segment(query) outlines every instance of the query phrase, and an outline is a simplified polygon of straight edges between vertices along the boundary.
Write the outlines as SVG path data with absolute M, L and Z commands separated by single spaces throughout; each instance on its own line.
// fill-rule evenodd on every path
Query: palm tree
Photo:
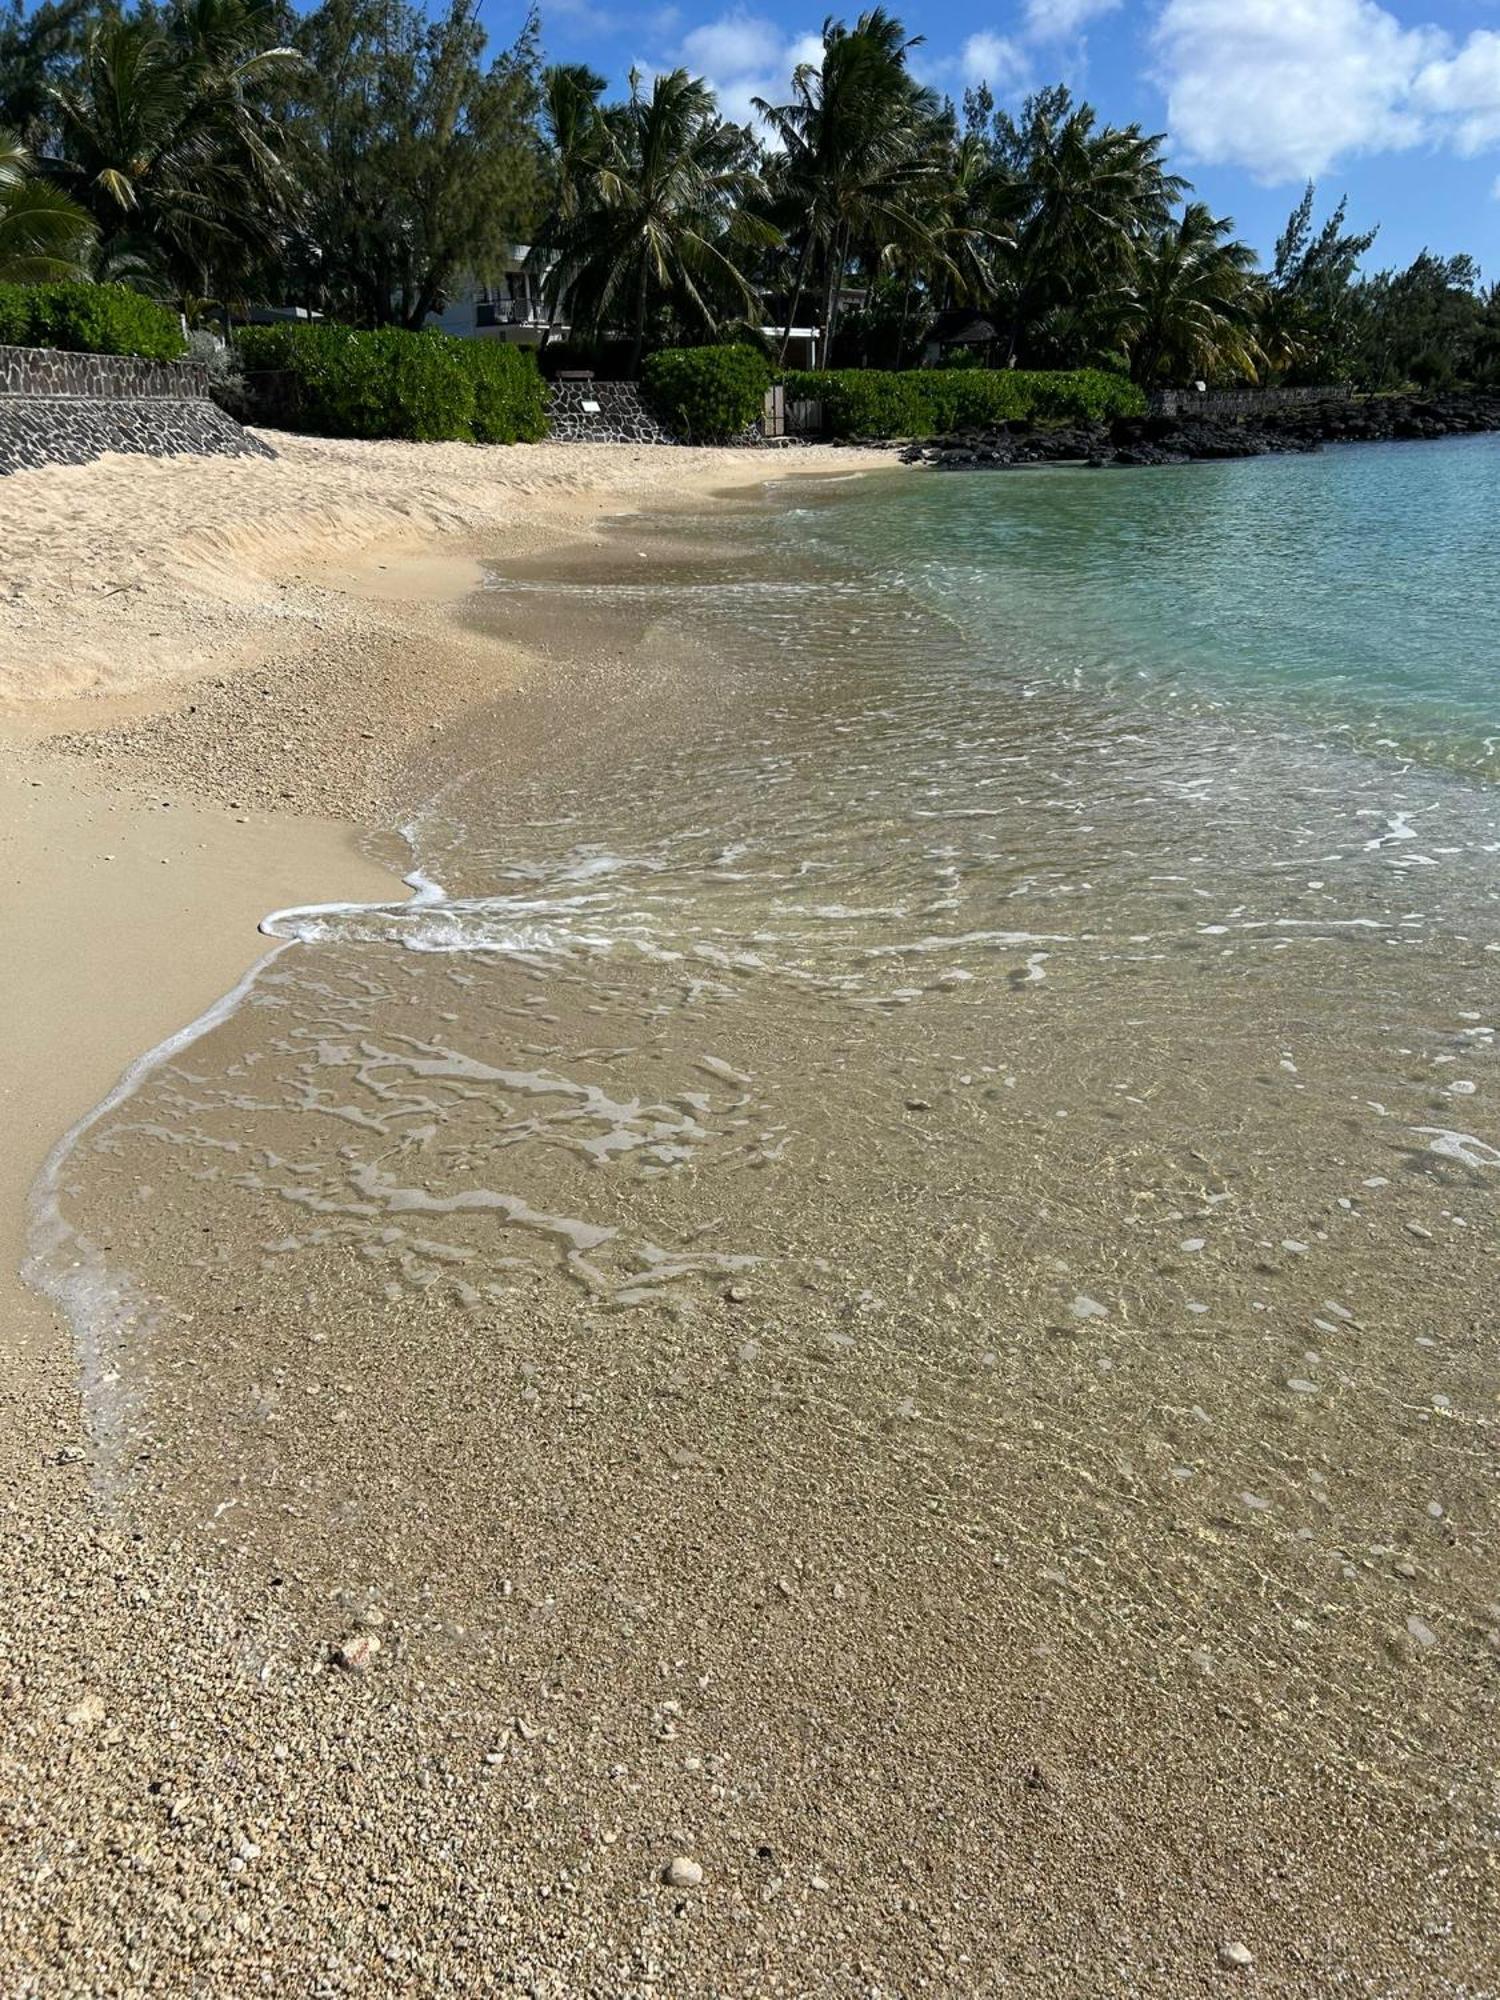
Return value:
M 825 22 L 821 62 L 799 66 L 793 76 L 791 102 L 777 106 L 758 98 L 754 107 L 771 130 L 780 152 L 777 183 L 780 206 L 801 242 L 787 312 L 781 351 L 783 360 L 813 265 L 820 253 L 824 264 L 824 354 L 830 358 L 850 254 L 859 247 L 932 246 L 927 212 L 938 191 L 938 179 L 928 141 L 938 110 L 936 98 L 916 85 L 907 68 L 908 54 L 922 39 L 907 36 L 901 22 L 879 7 L 859 17 L 852 29 L 832 20 Z
M 108 16 L 90 32 L 74 73 L 51 92 L 62 146 L 46 167 L 93 217 L 106 249 L 126 251 L 160 266 L 180 292 L 209 293 L 273 247 L 278 222 L 292 206 L 293 188 L 278 154 L 265 99 L 274 78 L 301 62 L 295 51 L 265 43 L 275 19 L 269 0 L 186 0 L 169 15 Z
M 47 283 L 85 277 L 95 230 L 90 218 L 65 192 L 32 172 L 30 155 L 13 133 L 0 130 L 0 282 Z
M 996 252 L 1014 242 L 1013 228 L 1004 216 L 1004 183 L 989 150 L 979 135 L 969 131 L 952 144 L 944 163 L 941 202 L 936 228 L 936 243 L 941 255 L 940 280 L 944 304 L 985 305 L 994 297 Z
M 656 78 L 647 96 L 633 74 L 629 102 L 603 111 L 600 128 L 576 160 L 580 181 L 574 215 L 557 214 L 557 259 L 550 278 L 555 297 L 570 299 L 575 320 L 599 330 L 623 322 L 631 331 L 630 374 L 637 373 L 653 304 L 712 334 L 729 318 L 751 312 L 755 289 L 738 262 L 739 247 L 774 242 L 777 234 L 758 210 L 764 194 L 756 167 L 755 149 L 747 130 L 720 119 L 709 86 L 680 69 Z
M 1132 377 L 1142 385 L 1232 373 L 1253 380 L 1263 358 L 1254 334 L 1261 293 L 1254 277 L 1256 257 L 1247 244 L 1227 239 L 1233 223 L 1227 218 L 1216 218 L 1203 201 L 1187 203 L 1179 218 L 1155 234 L 1138 259 L 1138 280 L 1126 323 L 1132 350 Z
M 1003 287 L 1010 325 L 1008 359 L 1013 362 L 1024 347 L 1059 346 L 1059 333 L 1075 351 L 1044 355 L 1047 360 L 1070 362 L 1089 359 L 1087 347 L 1098 340 L 1109 346 L 1109 331 L 1130 288 L 1141 246 L 1166 225 L 1175 202 L 1187 192 L 1187 183 L 1165 171 L 1162 135 L 1144 134 L 1137 125 L 1099 128 L 1093 107 L 1074 105 L 1069 91 L 1058 86 L 1029 98 L 1018 123 L 1003 113 L 996 120 L 997 150 L 1005 184 L 999 203 L 1012 224 L 1012 247 L 1006 258 Z
M 607 129 L 600 101 L 607 80 L 583 64 L 550 65 L 542 74 L 541 122 L 550 163 L 550 198 L 535 231 L 527 262 L 543 288 L 548 308 L 548 340 L 562 303 L 553 276 L 557 245 L 575 231 L 595 173 L 605 154 Z
M 50 103 L 51 78 L 75 53 L 94 7 L 94 0 L 19 0 L 0 0 L 0 128 L 14 133 L 34 153 L 38 148 Z

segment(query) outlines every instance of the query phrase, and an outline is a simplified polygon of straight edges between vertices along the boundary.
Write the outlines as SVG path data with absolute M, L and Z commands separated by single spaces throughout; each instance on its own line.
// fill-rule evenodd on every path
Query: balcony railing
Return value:
M 513 326 L 540 327 L 549 325 L 549 314 L 538 304 L 521 300 L 479 302 L 476 306 L 476 325 L 480 327 Z

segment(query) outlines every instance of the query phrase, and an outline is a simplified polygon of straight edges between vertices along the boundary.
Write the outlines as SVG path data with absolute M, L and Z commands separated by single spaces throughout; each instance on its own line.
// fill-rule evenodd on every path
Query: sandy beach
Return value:
M 0 1399 L 0 1994 L 23 2000 L 198 1994 L 529 1993 L 548 2000 L 800 1996 L 1487 1994 L 1496 1990 L 1474 1800 L 1485 1784 L 1483 1546 L 1468 1485 L 1484 1278 L 1477 1183 L 1392 1185 L 1381 1132 L 1328 1127 L 1295 1096 L 1326 1067 L 1347 1100 L 1337 989 L 1188 933 L 1192 982 L 1143 961 L 1048 981 L 1051 952 L 1108 930 L 1093 812 L 1120 811 L 1119 851 L 1156 832 L 1153 800 L 1044 820 L 967 856 L 979 900 L 1045 898 L 962 966 L 952 842 L 996 814 L 994 777 L 1041 747 L 1046 802 L 1084 702 L 1069 689 L 1014 714 L 965 692 L 965 659 L 917 616 L 870 635 L 856 593 L 794 600 L 844 666 L 804 697 L 811 647 L 782 660 L 777 591 L 797 562 L 736 539 L 767 479 L 868 472 L 869 453 L 367 446 L 275 437 L 276 461 L 113 461 L 6 481 L 14 533 L 0 554 L 0 839 L 11 951 L 4 966 L 4 1384 Z M 438 791 L 453 823 L 450 922 L 477 924 L 484 984 L 461 952 L 397 951 L 390 925 L 278 958 L 256 993 L 57 1167 L 57 1213 L 84 1219 L 41 1275 L 127 1271 L 86 1369 L 53 1303 L 20 1283 L 29 1195 L 54 1146 L 140 1056 L 211 1008 L 271 948 L 258 921 L 285 905 L 399 903 L 410 850 L 392 829 Z M 619 876 L 622 935 L 661 909 L 676 865 L 707 951 L 653 931 L 637 961 L 485 943 L 494 883 L 589 927 Z M 917 833 L 893 864 L 881 844 L 913 751 L 893 729 L 907 646 L 974 704 L 920 776 Z M 774 617 L 763 654 L 693 627 L 694 582 L 735 565 Z M 1409 1328 L 1455 1333 L 1440 1410 L 1407 1392 Z M 761 879 L 692 787 L 709 770 L 747 841 L 786 870 Z M 978 777 L 933 836 L 920 823 L 973 744 Z M 789 968 L 771 964 L 798 894 L 816 923 Z M 843 791 L 828 747 L 873 712 Z M 859 977 L 818 953 L 858 920 Z M 1478 1007 L 1482 979 L 1464 962 L 1447 997 Z M 517 587 L 473 597 L 489 563 Z
M 666 490 L 660 452 L 627 447 L 356 446 L 274 434 L 275 460 L 112 459 L 8 479 L 9 528 L 0 557 L 0 835 L 8 951 L 0 984 L 6 1032 L 0 1087 L 8 1137 L 0 1188 L 5 1384 L 0 1396 L 0 1481 L 8 1523 L 0 1587 L 0 1763 L 7 1790 L 0 1991 L 29 1997 L 259 1989 L 274 1963 L 301 1991 L 356 1991 L 376 1968 L 403 1985 L 418 1947 L 361 1945 L 345 1959 L 314 1920 L 287 1950 L 256 1957 L 245 1922 L 226 1902 L 210 1922 L 204 1900 L 237 1885 L 249 1809 L 214 1747 L 231 1703 L 265 1704 L 264 1676 L 246 1678 L 242 1613 L 210 1599 L 180 1545 L 147 1549 L 91 1492 L 76 1359 L 67 1325 L 19 1277 L 29 1233 L 29 1193 L 51 1149 L 137 1059 L 218 1001 L 269 946 L 255 927 L 269 909 L 307 901 L 400 898 L 404 847 L 390 829 L 390 772 L 445 723 L 545 669 L 545 663 L 456 621 L 454 611 L 483 576 L 477 555 L 585 549 L 598 522 L 636 509 L 758 489 L 768 477 L 866 471 L 869 454 L 819 449 L 784 458 L 707 450 L 673 452 Z M 153 1736 L 170 1765 L 206 1780 L 196 1860 L 161 1871 L 161 1818 L 185 1825 L 199 1810 L 138 1783 L 144 1746 Z M 489 1990 L 490 1980 L 432 1958 L 429 1990 Z M 306 1870 L 293 1835 L 285 1859 L 332 1911 L 343 1899 L 322 1869 Z M 534 1968 L 538 1992 L 586 1990 L 542 1955 Z M 277 1738 L 311 1726 L 328 1757 L 330 1713 L 275 1723 Z M 371 1738 L 392 1755 L 405 1728 L 383 1703 Z M 266 1717 L 245 1711 L 246 1742 L 266 1736 Z M 260 1744 L 283 1767 L 286 1743 Z M 404 1825 L 412 1802 L 387 1799 Z

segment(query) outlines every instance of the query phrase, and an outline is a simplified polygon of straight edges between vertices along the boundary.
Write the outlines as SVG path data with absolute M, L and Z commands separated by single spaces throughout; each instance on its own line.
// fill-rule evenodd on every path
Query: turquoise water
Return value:
M 1500 736 L 1500 438 L 1478 437 L 1431 443 L 1331 449 L 1319 455 L 1112 473 L 1050 469 L 867 481 L 804 517 L 830 558 L 855 563 L 951 615 L 982 662 L 1020 668 L 1031 681 L 1074 679 L 1130 698 L 1174 702 L 1189 711 L 1269 709 L 1369 747 L 1493 773 Z

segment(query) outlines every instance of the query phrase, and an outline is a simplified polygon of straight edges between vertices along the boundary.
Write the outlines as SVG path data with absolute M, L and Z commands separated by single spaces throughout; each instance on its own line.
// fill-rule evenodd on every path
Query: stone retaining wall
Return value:
M 672 445 L 679 442 L 645 404 L 635 382 L 554 383 L 551 391 L 549 416 L 551 437 L 567 442 L 598 442 Z M 597 410 L 585 410 L 584 403 L 598 404 Z
M 0 347 L 0 474 L 58 464 L 82 464 L 110 451 L 163 457 L 181 454 L 273 457 L 274 453 L 219 409 L 208 397 L 206 369 L 199 363 L 157 362 L 134 357 L 70 353 L 47 349 Z
M 1199 392 L 1189 389 L 1160 390 L 1150 400 L 1152 413 L 1170 416 L 1257 416 L 1305 405 L 1319 405 L 1350 400 L 1353 392 L 1348 384 L 1321 386 Z

